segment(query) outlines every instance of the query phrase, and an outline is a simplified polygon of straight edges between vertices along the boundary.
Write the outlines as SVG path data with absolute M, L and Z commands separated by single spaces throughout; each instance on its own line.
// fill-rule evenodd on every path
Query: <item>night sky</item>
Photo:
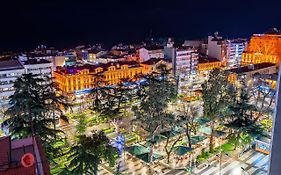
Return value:
M 0 3 L 0 51 L 15 50 L 22 50 L 34 48 L 39 44 L 45 44 L 49 46 L 54 46 L 58 48 L 66 48 L 75 46 L 81 44 L 94 43 L 99 42 L 109 46 L 122 42 L 126 43 L 133 42 L 138 42 L 149 36 L 152 30 L 152 36 L 157 37 L 161 36 L 166 37 L 170 36 L 178 38 L 202 38 L 217 31 L 222 35 L 229 38 L 236 37 L 250 37 L 252 33 L 261 33 L 272 27 L 281 27 L 281 1 L 279 0 L 197 0 L 129 0 L 75 0 L 20 0 L 16 1 L 12 0 L 2 0 Z

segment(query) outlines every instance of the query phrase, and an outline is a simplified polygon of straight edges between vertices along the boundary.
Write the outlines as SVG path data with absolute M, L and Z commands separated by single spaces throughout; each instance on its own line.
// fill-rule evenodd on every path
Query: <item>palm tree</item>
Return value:
M 78 175 L 77 174 L 93 175 L 91 174 L 97 175 L 98 170 L 98 166 L 100 165 L 102 161 L 106 161 L 112 167 L 114 166 L 118 157 L 117 151 L 114 147 L 109 144 L 110 142 L 109 140 L 104 133 L 100 131 L 101 132 L 93 132 L 91 136 L 82 135 L 78 135 L 77 137 L 77 141 L 70 149 L 66 154 L 69 161 L 69 162 L 68 166 L 67 164 L 68 174 Z

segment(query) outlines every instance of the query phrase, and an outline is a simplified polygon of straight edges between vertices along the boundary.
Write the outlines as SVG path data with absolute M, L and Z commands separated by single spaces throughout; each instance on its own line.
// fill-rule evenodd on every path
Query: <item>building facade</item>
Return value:
M 62 54 L 56 54 L 58 55 L 53 54 L 49 54 L 43 53 L 45 54 L 22 54 L 18 55 L 18 60 L 23 64 L 29 60 L 46 60 L 52 63 L 53 63 L 53 69 L 55 70 L 57 66 L 64 66 L 69 58 L 65 56 Z
M 0 174 L 3 175 L 51 175 L 50 170 L 49 164 L 46 156 L 44 150 L 43 146 L 39 137 L 30 137 L 16 140 L 11 138 L 9 136 L 5 137 L 0 137 L 0 158 L 1 156 L 0 163 Z
M 91 61 L 96 61 L 96 59 L 100 58 L 105 55 L 106 55 L 107 52 L 100 50 L 89 50 L 88 53 L 88 60 Z
M 54 70 L 53 63 L 47 60 L 41 59 L 29 59 L 22 64 L 24 64 L 25 72 L 26 73 L 31 73 L 36 75 L 52 77 L 52 75 Z
M 228 70 L 229 73 L 228 78 L 229 82 L 233 83 L 234 84 L 239 83 L 238 80 L 239 78 L 243 78 L 247 85 L 248 86 L 253 86 L 254 84 L 254 78 L 256 75 L 265 74 L 274 74 L 277 72 L 276 65 L 273 63 L 260 63 L 256 64 L 253 64 L 232 69 Z
M 278 67 L 280 62 L 281 56 L 281 34 L 254 34 L 251 38 L 249 43 L 245 51 L 243 52 L 242 57 L 242 64 L 245 65 L 250 64 L 254 64 L 266 62 L 275 63 Z
M 57 82 L 60 89 L 63 93 L 74 94 L 80 92 L 86 92 L 95 87 L 95 79 L 98 75 L 101 76 L 106 85 L 113 85 L 118 84 L 121 80 L 126 78 L 135 79 L 136 75 L 145 74 L 147 73 L 143 66 L 136 62 L 112 62 L 110 63 L 94 65 L 90 65 L 88 64 L 80 66 L 65 67 L 58 70 L 54 72 L 55 81 Z
M 181 47 L 183 48 L 176 48 L 175 51 L 175 55 L 172 61 L 173 69 L 173 75 L 176 77 L 180 77 L 180 78 L 184 77 L 188 77 L 192 74 L 195 75 L 197 70 L 198 56 L 198 55 L 197 51 L 191 48 L 185 47 Z
M 224 40 L 220 35 L 219 37 L 217 33 L 216 32 L 215 36 L 208 36 L 208 42 L 207 51 L 207 55 L 210 57 L 215 58 L 221 61 L 225 61 L 227 56 L 227 47 L 226 40 Z
M 144 47 L 139 49 L 139 54 L 140 60 L 138 61 L 142 62 L 147 61 L 152 58 L 164 58 L 164 47 L 160 46 L 153 46 L 149 47 Z
M 198 73 L 202 73 L 210 71 L 216 68 L 220 68 L 224 66 L 224 62 L 221 61 L 215 58 L 207 57 L 209 56 L 204 56 L 200 55 L 199 58 L 197 69 Z
M 174 47 L 173 45 L 169 45 L 169 42 L 166 47 L 164 49 L 164 53 L 165 59 L 170 60 L 172 63 L 173 76 L 176 77 L 181 78 L 188 77 L 191 75 L 195 75 L 197 71 L 197 67 L 199 56 L 197 50 L 192 47 L 188 47 L 184 46 L 180 47 Z
M 14 84 L 15 80 L 23 74 L 25 73 L 25 70 L 22 64 L 17 60 L 7 60 L 5 61 L 1 61 L 0 64 L 0 106 L 4 108 L 8 107 L 8 103 L 9 97 L 10 96 L 14 94 Z
M 232 40 L 228 40 L 226 41 L 227 47 L 227 66 L 231 67 L 240 66 L 241 61 L 242 57 L 242 54 L 245 49 L 247 45 L 247 40 L 243 39 L 236 39 Z
M 221 61 L 225 62 L 226 66 L 231 67 L 239 66 L 241 61 L 243 51 L 244 51 L 247 45 L 247 40 L 245 39 L 223 39 L 223 37 L 219 36 L 218 37 L 218 33 L 215 33 L 215 36 L 209 36 L 208 38 L 207 55 L 210 57 L 215 58 Z
M 172 69 L 172 63 L 167 61 L 168 60 L 161 59 L 151 58 L 150 60 L 140 63 L 140 64 L 143 68 L 143 72 L 148 73 L 148 74 L 153 72 L 157 72 L 159 70 L 157 70 L 160 65 L 165 65 L 168 70 Z

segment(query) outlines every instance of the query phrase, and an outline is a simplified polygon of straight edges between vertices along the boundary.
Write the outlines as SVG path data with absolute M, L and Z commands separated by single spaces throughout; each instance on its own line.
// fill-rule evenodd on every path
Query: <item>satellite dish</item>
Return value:
M 25 167 L 27 168 L 32 166 L 34 164 L 35 158 L 34 160 L 34 155 L 31 153 L 27 153 L 23 155 L 21 159 L 21 164 Z

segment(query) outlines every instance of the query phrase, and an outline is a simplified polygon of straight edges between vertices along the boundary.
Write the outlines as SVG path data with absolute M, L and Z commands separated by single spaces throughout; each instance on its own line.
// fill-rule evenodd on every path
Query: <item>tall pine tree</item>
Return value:
M 56 94 L 56 87 L 51 78 L 47 77 L 30 74 L 25 74 L 20 77 L 14 82 L 15 93 L 10 98 L 9 102 L 10 106 L 5 113 L 8 118 L 5 122 L 8 125 L 10 134 L 15 138 L 23 138 L 33 136 L 39 136 L 41 139 L 46 151 L 48 158 L 52 159 L 55 154 L 55 149 L 52 145 L 56 142 L 63 138 L 63 132 L 55 127 L 58 120 L 63 114 L 63 110 L 67 108 L 67 104 L 66 99 L 62 96 Z

